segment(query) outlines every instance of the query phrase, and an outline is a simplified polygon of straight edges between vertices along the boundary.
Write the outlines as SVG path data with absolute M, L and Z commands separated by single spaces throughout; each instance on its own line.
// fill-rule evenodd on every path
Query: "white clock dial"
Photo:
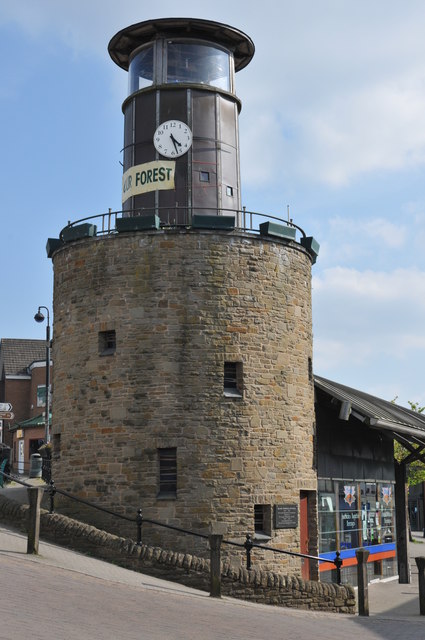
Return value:
M 174 158 L 184 155 L 190 148 L 192 144 L 192 132 L 188 125 L 178 120 L 168 120 L 159 125 L 154 134 L 153 138 L 153 142 L 156 149 L 162 156 L 169 158 Z

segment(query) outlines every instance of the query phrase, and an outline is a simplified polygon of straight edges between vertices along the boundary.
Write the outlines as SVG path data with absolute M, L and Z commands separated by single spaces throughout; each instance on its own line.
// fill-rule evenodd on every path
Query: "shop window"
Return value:
M 158 451 L 159 477 L 159 488 L 158 497 L 163 498 L 175 498 L 177 491 L 177 448 L 159 448 Z
M 241 397 L 243 389 L 243 373 L 242 362 L 224 362 L 224 395 L 228 397 Z
M 205 171 L 200 171 L 199 174 L 199 178 L 201 182 L 209 182 L 210 180 L 210 176 L 209 172 Z
M 106 331 L 99 331 L 99 355 L 104 356 L 111 355 L 115 353 L 116 347 L 116 334 L 115 330 L 110 330 Z
M 335 493 L 333 489 L 333 482 L 329 482 L 330 486 L 323 486 L 320 492 L 320 484 L 327 481 L 319 481 L 319 503 L 318 507 L 319 525 L 320 538 L 319 543 L 320 552 L 329 552 L 337 549 L 337 538 L 336 507 Z
M 254 538 L 258 540 L 259 539 L 269 539 L 271 536 L 271 505 L 260 504 L 256 504 L 254 507 Z
M 350 557 L 354 548 L 365 547 L 370 551 L 370 559 L 368 563 L 368 580 L 378 579 L 397 575 L 395 516 L 394 484 L 390 482 L 368 482 L 356 480 L 343 480 L 319 479 L 318 513 L 319 517 L 319 555 L 325 554 L 332 558 L 335 552 L 339 551 L 342 557 Z M 342 574 L 343 582 L 357 585 L 356 566 L 343 567 Z M 321 581 L 331 581 L 335 579 L 334 571 L 324 566 L 321 570 Z

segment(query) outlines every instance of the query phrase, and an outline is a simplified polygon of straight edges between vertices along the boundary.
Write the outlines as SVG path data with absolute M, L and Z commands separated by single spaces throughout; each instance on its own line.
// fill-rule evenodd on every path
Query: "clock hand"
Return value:
M 178 150 L 177 146 L 181 147 L 182 145 L 181 143 L 174 138 L 173 134 L 170 134 L 170 137 L 174 145 L 176 152 L 178 152 Z

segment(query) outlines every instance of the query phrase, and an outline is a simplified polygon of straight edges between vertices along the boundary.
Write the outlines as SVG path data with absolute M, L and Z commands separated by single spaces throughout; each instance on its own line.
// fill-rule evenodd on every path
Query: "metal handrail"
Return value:
M 57 488 L 52 480 L 49 485 L 43 489 L 50 494 L 50 513 L 54 512 L 54 497 L 56 493 L 83 504 L 127 521 L 136 523 L 137 527 L 137 544 L 141 544 L 142 540 L 141 529 L 144 522 L 179 532 L 208 540 L 210 536 L 148 518 L 142 517 L 142 511 L 139 507 L 136 518 L 123 515 L 79 497 L 75 496 L 64 490 Z M 255 548 L 308 559 L 334 564 L 337 572 L 337 584 L 341 584 L 341 569 L 343 562 L 338 551 L 337 552 L 334 560 L 297 552 L 279 549 L 253 542 L 252 538 L 250 534 L 246 534 L 246 539 L 245 543 L 240 543 L 233 541 L 223 539 L 221 543 L 245 549 L 246 555 L 246 566 L 248 571 L 252 568 L 251 550 Z M 9 479 L 30 488 L 33 486 L 0 470 L 0 474 Z
M 97 230 L 97 235 L 108 235 L 117 233 L 115 226 L 116 219 L 124 214 L 128 216 L 156 214 L 159 215 L 166 212 L 176 214 L 186 212 L 187 221 L 180 223 L 173 222 L 169 220 L 170 214 L 167 222 L 161 221 L 160 228 L 185 228 L 190 226 L 190 217 L 189 212 L 193 211 L 212 212 L 216 215 L 230 214 L 235 214 L 236 218 L 244 222 L 240 227 L 234 227 L 238 230 L 243 231 L 259 232 L 259 229 L 253 227 L 254 217 L 258 217 L 267 220 L 273 220 L 298 230 L 301 235 L 305 238 L 306 234 L 303 229 L 294 223 L 292 219 L 284 219 L 277 216 L 251 211 L 247 211 L 245 207 L 241 210 L 227 208 L 174 206 L 172 207 L 162 207 L 142 208 L 127 210 L 120 210 L 114 211 L 110 210 L 106 213 L 96 214 L 78 219 L 73 222 L 69 221 L 67 227 L 72 227 L 79 224 L 101 219 L 100 230 Z M 247 225 L 247 217 L 249 218 Z

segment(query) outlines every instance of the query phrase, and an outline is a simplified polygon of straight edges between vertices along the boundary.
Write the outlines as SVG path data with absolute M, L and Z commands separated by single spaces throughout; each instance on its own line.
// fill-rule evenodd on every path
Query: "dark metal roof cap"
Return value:
M 418 435 L 425 436 L 425 415 L 419 413 L 396 404 L 379 398 L 366 393 L 329 380 L 315 375 L 314 379 L 316 387 L 342 402 L 345 401 L 349 402 L 356 411 L 365 418 L 367 424 L 378 427 L 380 426 L 388 428 L 390 424 L 394 431 L 399 431 L 398 427 L 404 427 L 416 431 Z
M 216 43 L 233 52 L 235 64 L 235 70 L 239 71 L 248 65 L 254 54 L 255 48 L 253 41 L 244 33 L 228 25 L 208 20 L 188 18 L 163 18 L 138 23 L 121 30 L 110 40 L 108 47 L 109 54 L 114 62 L 123 69 L 128 70 L 130 58 L 133 51 L 142 45 L 153 41 L 159 37 L 184 37 L 195 38 Z

